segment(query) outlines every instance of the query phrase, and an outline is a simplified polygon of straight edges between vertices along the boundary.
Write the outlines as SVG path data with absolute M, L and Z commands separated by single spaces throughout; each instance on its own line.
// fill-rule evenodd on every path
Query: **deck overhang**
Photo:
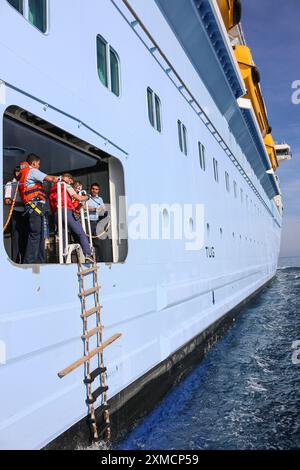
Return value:
M 258 125 L 251 101 L 247 99 L 240 98 L 238 101 L 239 109 L 243 119 L 236 119 L 236 121 L 231 123 L 231 127 L 234 133 L 239 134 L 239 142 L 241 147 L 252 167 L 256 175 L 260 181 L 270 200 L 281 193 L 280 192 L 263 139 Z M 246 124 L 246 128 L 242 121 Z
M 226 119 L 230 129 L 270 199 L 279 194 L 279 189 L 274 175 L 265 173 L 271 169 L 271 165 L 250 99 L 249 100 L 241 98 L 246 92 L 244 82 L 224 25 L 216 0 L 155 0 L 163 14 L 190 60 L 219 109 Z
M 244 95 L 246 91 L 243 82 L 222 18 L 215 0 L 155 0 L 174 32 L 194 67 L 199 74 L 206 87 L 210 93 L 221 112 L 225 115 L 231 115 L 232 109 L 236 104 L 236 99 Z

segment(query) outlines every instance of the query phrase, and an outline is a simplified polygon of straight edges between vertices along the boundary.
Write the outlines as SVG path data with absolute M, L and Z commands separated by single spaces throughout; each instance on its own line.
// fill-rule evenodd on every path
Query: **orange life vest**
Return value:
M 50 191 L 49 198 L 50 206 L 53 213 L 57 212 L 58 202 L 58 186 L 56 182 L 52 187 Z M 67 204 L 67 208 L 72 210 L 73 211 L 74 211 L 76 207 L 71 197 L 68 192 L 66 192 L 67 196 L 67 201 L 66 199 Z M 65 206 L 64 201 L 64 187 L 65 186 L 61 185 L 61 194 L 62 208 L 66 207 Z
M 23 204 L 26 205 L 34 199 L 38 199 L 46 202 L 46 193 L 42 183 L 41 182 L 37 182 L 29 187 L 27 181 L 28 175 L 31 169 L 30 165 L 26 162 L 22 162 L 20 165 L 19 191 Z
M 76 214 L 80 214 L 81 204 L 81 202 L 73 198 L 72 197 L 72 202 L 74 206 L 74 210 Z

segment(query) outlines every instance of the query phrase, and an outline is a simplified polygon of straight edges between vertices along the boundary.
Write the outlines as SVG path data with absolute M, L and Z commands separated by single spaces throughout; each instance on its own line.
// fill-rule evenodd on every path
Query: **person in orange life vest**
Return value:
M 23 264 L 45 263 L 44 220 L 46 210 L 46 194 L 43 185 L 43 181 L 58 182 L 58 176 L 49 176 L 39 170 L 40 166 L 40 157 L 34 154 L 29 154 L 26 162 L 22 162 L 20 165 L 19 190 L 22 201 L 25 207 L 24 215 L 28 224 L 28 237 Z
M 87 262 L 93 262 L 91 248 L 87 236 L 84 231 L 80 221 L 76 217 L 74 213 L 77 201 L 79 203 L 89 200 L 89 196 L 79 195 L 71 186 L 74 181 L 72 175 L 67 173 L 62 175 L 62 179 L 67 185 L 67 197 L 66 201 L 67 207 L 67 225 L 76 243 L 80 243 Z M 56 183 L 51 189 L 49 197 L 51 210 L 54 213 L 56 225 L 58 222 L 57 208 L 58 204 L 58 187 Z M 64 194 L 62 185 L 61 189 L 62 197 L 62 207 L 65 208 Z M 64 225 L 65 213 L 62 211 L 63 227 Z M 64 230 L 63 235 L 64 237 Z

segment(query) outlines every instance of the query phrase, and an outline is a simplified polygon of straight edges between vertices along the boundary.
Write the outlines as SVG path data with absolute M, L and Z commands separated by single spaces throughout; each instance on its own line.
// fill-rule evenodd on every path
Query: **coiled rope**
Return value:
M 16 201 L 17 195 L 18 193 L 19 183 L 17 183 L 16 188 L 12 202 L 10 210 L 5 224 L 3 228 L 3 233 L 5 232 L 10 222 L 13 212 Z

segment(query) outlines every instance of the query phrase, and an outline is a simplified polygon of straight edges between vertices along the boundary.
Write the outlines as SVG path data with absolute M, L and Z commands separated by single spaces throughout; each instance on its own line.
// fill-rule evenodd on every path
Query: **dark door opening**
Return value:
M 79 180 L 87 193 L 93 183 L 98 183 L 101 189 L 101 196 L 107 209 L 110 220 L 109 228 L 100 242 L 101 254 L 101 261 L 108 263 L 125 261 L 127 254 L 127 240 L 120 240 L 119 233 L 119 198 L 125 195 L 124 172 L 120 161 L 99 149 L 94 147 L 48 122 L 17 107 L 9 107 L 5 114 L 3 124 L 3 185 L 12 180 L 15 166 L 25 160 L 28 154 L 33 153 L 41 157 L 41 170 L 48 175 L 60 175 L 64 173 L 71 173 L 75 180 Z M 47 203 L 49 218 L 50 235 L 46 242 L 46 263 L 58 263 L 58 251 L 57 232 L 53 216 Z M 4 233 L 4 244 L 9 257 L 13 260 L 13 227 L 12 222 Z M 5 224 L 11 206 L 3 204 L 3 219 Z M 51 183 L 44 183 L 47 196 L 51 187 Z

